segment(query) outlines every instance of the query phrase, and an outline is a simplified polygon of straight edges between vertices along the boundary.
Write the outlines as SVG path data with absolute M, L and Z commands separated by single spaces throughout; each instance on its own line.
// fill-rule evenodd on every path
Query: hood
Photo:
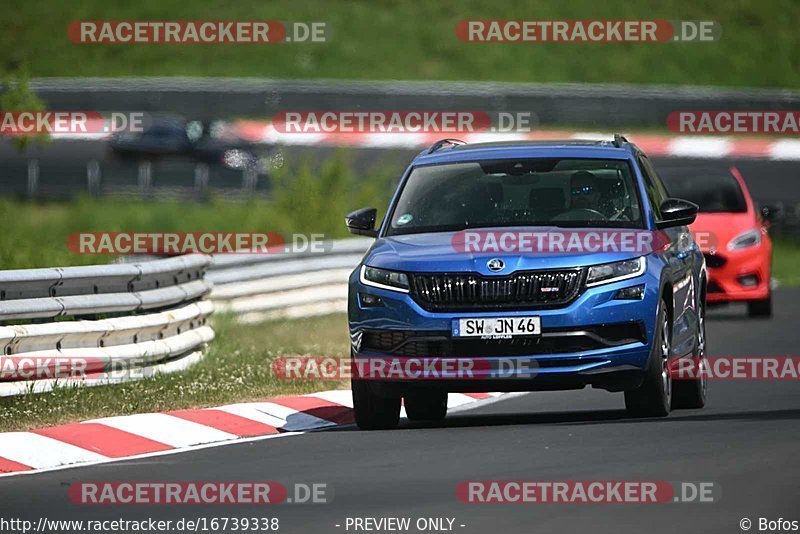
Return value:
M 701 250 L 705 252 L 712 250 L 726 250 L 727 245 L 731 240 L 747 230 L 759 228 L 753 213 L 748 212 L 742 213 L 699 213 L 695 221 L 690 227 Z
M 437 232 L 387 237 L 377 240 L 365 258 L 364 263 L 370 266 L 394 270 L 412 272 L 475 272 L 486 275 L 503 276 L 522 270 L 552 269 L 576 267 L 630 259 L 643 254 L 630 252 L 556 253 L 529 252 L 525 253 L 489 252 L 465 252 L 454 247 L 454 239 L 459 232 Z M 505 267 L 501 272 L 493 272 L 488 269 L 487 262 L 495 257 L 503 260 Z M 562 228 L 537 228 L 536 231 L 566 230 Z M 503 230 L 515 230 L 507 228 Z

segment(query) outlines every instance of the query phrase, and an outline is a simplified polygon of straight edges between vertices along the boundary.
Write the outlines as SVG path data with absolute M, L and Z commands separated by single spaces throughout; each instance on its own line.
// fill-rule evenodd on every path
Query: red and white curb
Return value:
M 288 133 L 277 130 L 269 121 L 253 121 L 243 120 L 228 124 L 231 132 L 245 140 L 259 144 L 274 144 L 290 146 L 321 146 L 396 149 L 422 149 L 445 137 L 457 137 L 468 143 L 511 140 L 547 140 L 570 139 L 609 140 L 614 137 L 612 133 L 584 132 L 580 133 L 562 130 L 544 130 L 521 133 L 476 132 L 467 134 L 422 133 Z M 774 160 L 800 160 L 800 140 L 793 138 L 765 138 L 728 136 L 631 133 L 625 135 L 650 156 L 711 159 L 734 158 L 756 158 Z M 89 129 L 90 133 L 67 133 L 53 135 L 60 139 L 91 140 L 102 140 L 111 136 L 107 129 L 96 125 Z
M 290 145 L 319 146 L 343 146 L 369 148 L 422 149 L 445 137 L 457 137 L 468 143 L 508 140 L 556 140 L 560 139 L 605 140 L 613 139 L 613 133 L 581 132 L 558 130 L 545 130 L 521 133 L 502 133 L 482 132 L 459 135 L 438 133 L 290 133 L 278 131 L 270 122 L 240 121 L 231 125 L 233 133 L 253 143 Z M 650 156 L 717 159 L 724 158 L 760 158 L 774 160 L 800 160 L 800 139 L 755 138 L 730 136 L 688 135 L 633 133 L 626 135 L 629 140 L 635 143 Z
M 350 390 L 334 390 L 300 396 L 280 397 L 261 402 L 238 403 L 212 408 L 182 410 L 160 413 L 149 413 L 110 417 L 22 432 L 0 433 L 0 476 L 23 474 L 76 466 L 94 465 L 129 458 L 167 454 L 213 446 L 218 446 L 250 440 L 290 435 L 353 423 L 352 398 Z M 501 393 L 451 393 L 448 397 L 448 410 L 457 411 L 471 407 L 480 401 L 484 404 L 502 395 Z

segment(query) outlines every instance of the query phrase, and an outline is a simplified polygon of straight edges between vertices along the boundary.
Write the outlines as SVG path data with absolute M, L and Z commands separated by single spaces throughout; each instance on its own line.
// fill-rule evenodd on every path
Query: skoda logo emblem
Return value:
M 487 262 L 487 266 L 490 271 L 494 272 L 498 272 L 504 269 L 505 265 L 504 261 L 498 258 L 493 258 Z

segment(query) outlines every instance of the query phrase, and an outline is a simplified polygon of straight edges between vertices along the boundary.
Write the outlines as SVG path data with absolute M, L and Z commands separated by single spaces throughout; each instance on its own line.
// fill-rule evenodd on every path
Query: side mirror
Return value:
M 760 212 L 761 216 L 764 221 L 771 222 L 775 219 L 777 215 L 779 210 L 776 206 L 769 205 L 761 206 Z
M 375 225 L 377 212 L 376 208 L 363 208 L 348 214 L 345 218 L 345 223 L 349 231 L 354 234 L 372 237 L 377 237 L 377 231 Z
M 657 222 L 657 228 L 661 229 L 666 228 L 688 225 L 695 221 L 699 208 L 696 204 L 682 199 L 674 198 L 668 198 L 662 202 L 660 207 L 661 211 L 661 220 Z

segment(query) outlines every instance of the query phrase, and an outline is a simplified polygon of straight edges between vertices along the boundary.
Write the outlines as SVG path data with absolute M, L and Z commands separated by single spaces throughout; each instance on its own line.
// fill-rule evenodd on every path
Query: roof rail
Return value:
M 466 144 L 466 142 L 462 140 L 453 138 L 446 138 L 438 141 L 431 146 L 427 152 L 427 154 L 431 154 L 438 150 L 446 145 L 454 146 Z
M 628 140 L 623 136 L 619 134 L 614 134 L 614 136 L 613 145 L 618 148 L 620 148 L 621 147 L 623 143 L 628 143 Z

